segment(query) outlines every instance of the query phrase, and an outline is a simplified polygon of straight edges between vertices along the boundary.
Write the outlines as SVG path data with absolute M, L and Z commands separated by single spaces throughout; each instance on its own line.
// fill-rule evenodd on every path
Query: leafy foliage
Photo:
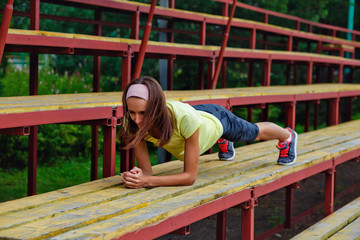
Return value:
M 38 127 L 38 162 L 40 165 L 45 164 L 53 164 L 59 161 L 68 160 L 74 157 L 79 157 L 88 158 L 90 153 L 91 139 L 91 131 L 89 126 L 65 125 L 43 125 Z M 91 90 L 90 78 L 86 74 L 82 75 L 78 74 L 60 76 L 47 68 L 45 68 L 39 71 L 39 94 L 52 94 L 65 93 L 88 92 Z M 24 136 L 18 136 L 0 135 L 0 168 L 24 168 L 27 164 L 27 155 L 28 137 Z M 28 95 L 28 84 L 29 74 L 27 69 L 20 70 L 14 69 L 9 65 L 5 77 L 0 79 L 0 90 L 2 97 L 17 96 L 21 96 Z

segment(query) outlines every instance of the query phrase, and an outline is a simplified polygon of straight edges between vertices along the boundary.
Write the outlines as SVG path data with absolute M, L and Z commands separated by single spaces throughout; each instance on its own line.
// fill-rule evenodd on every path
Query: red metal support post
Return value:
M 30 129 L 30 134 L 28 140 L 28 187 L 27 192 L 28 196 L 34 195 L 36 194 L 37 164 L 37 126 L 31 126 Z
M 167 68 L 168 68 L 167 71 L 167 82 L 168 90 L 173 90 L 173 83 L 174 67 L 174 61 L 176 58 L 176 56 L 174 55 L 169 58 L 171 59 L 168 59 Z
M 250 40 L 249 38 L 250 49 L 256 49 L 256 29 L 254 28 L 250 30 Z
M 124 90 L 131 80 L 131 65 L 133 54 L 131 47 L 129 45 L 128 51 L 123 53 L 122 60 L 122 90 Z M 133 159 L 131 150 L 121 150 L 120 152 L 121 156 L 120 171 L 127 171 L 131 169 L 133 164 L 132 163 L 132 159 Z
M 131 80 L 131 65 L 133 54 L 131 47 L 129 45 L 128 50 L 129 51 L 123 52 L 122 59 L 122 90 L 124 90 Z
M 254 238 L 254 225 L 255 207 L 257 204 L 255 199 L 253 198 L 251 198 L 251 199 L 243 204 L 242 211 L 242 218 L 241 223 L 242 221 L 241 232 L 242 240 L 253 240 Z
M 311 84 L 312 82 L 313 67 L 313 63 L 314 62 L 310 61 L 307 66 L 307 71 L 306 80 L 306 84 Z
M 34 195 L 36 194 L 37 164 L 37 132 L 38 126 L 30 126 L 30 134 L 28 140 L 28 196 Z M 38 95 L 38 54 L 34 53 L 30 53 L 30 76 L 29 91 L 30 95 Z
M 104 131 L 103 152 L 103 178 L 108 177 L 115 175 L 115 167 L 116 145 L 116 136 L 117 118 L 115 117 L 111 117 L 113 118 L 108 119 L 108 126 L 104 126 Z
M 263 86 L 270 86 L 271 70 L 271 63 L 272 63 L 271 59 L 268 59 L 263 62 Z
M 329 126 L 338 124 L 339 123 L 339 119 L 340 109 L 339 111 L 340 105 L 339 107 L 340 100 L 339 98 L 335 98 L 333 99 L 329 99 L 328 102 L 328 124 Z
M 335 186 L 335 171 L 336 173 L 335 167 L 332 168 L 325 172 L 326 177 L 325 182 L 325 207 L 324 211 L 325 217 L 333 213 L 334 207 Z
M 222 5 L 222 15 L 224 16 L 228 16 L 228 13 L 229 11 L 228 12 L 229 4 L 228 2 L 224 2 Z
M 40 0 L 31 0 L 30 5 L 30 29 L 33 30 L 39 30 L 40 20 Z
M 291 102 L 286 104 L 286 126 L 291 127 L 289 128 L 295 129 L 296 123 L 295 125 L 296 111 L 296 102 Z
M 288 38 L 287 45 L 287 51 L 292 51 L 293 40 L 293 36 L 291 34 Z
M 174 9 L 175 7 L 175 0 L 169 0 L 168 2 L 169 8 Z
M 215 58 L 213 55 L 213 57 L 209 59 L 207 71 L 207 87 L 208 89 L 212 88 L 212 82 L 213 84 L 212 80 L 214 79 L 215 71 Z
M 91 126 L 92 137 L 91 154 L 91 175 L 89 179 L 94 180 L 98 179 L 98 147 L 99 127 L 97 126 Z M 100 85 L 101 65 L 101 57 L 99 56 L 93 56 L 93 92 L 99 92 L 100 90 Z M 94 25 L 94 35 L 101 36 L 102 28 L 101 21 L 102 17 L 102 11 L 98 9 L 96 9 L 94 14 L 94 18 L 97 22 L 98 23 Z
M 199 45 L 206 45 L 206 18 L 204 18 L 204 19 L 199 25 Z
M 143 35 L 142 40 L 137 58 L 134 72 L 133 79 L 135 79 L 139 77 L 141 72 L 141 70 L 143 63 L 144 58 L 146 49 L 150 34 L 152 25 L 152 21 L 154 13 L 157 0 L 153 0 L 151 5 L 150 10 L 145 28 Z
M 269 14 L 268 13 L 264 13 L 263 20 L 264 23 L 267 24 L 268 24 L 269 20 Z
M 217 235 L 216 239 L 219 240 L 225 240 L 226 238 L 226 210 L 225 210 L 218 213 L 217 214 L 217 226 L 216 231 L 217 229 Z
M 345 65 L 341 64 L 339 66 L 338 73 L 338 77 L 337 81 L 338 83 L 342 83 L 343 81 L 343 76 L 344 70 L 343 72 L 344 66 Z
M 308 32 L 311 33 L 312 33 L 313 28 L 311 24 L 309 24 L 308 27 Z
M 286 206 L 285 210 L 286 214 L 285 223 L 285 228 L 291 228 L 293 221 L 293 192 L 296 187 L 297 190 L 300 186 L 300 182 L 297 182 L 286 187 Z
M 28 195 L 35 195 L 36 193 L 37 166 L 37 130 L 38 130 L 37 126 L 31 126 L 30 130 L 30 134 L 28 140 Z M 30 68 L 29 73 L 30 77 L 29 82 L 29 95 L 38 95 L 38 79 L 39 59 L 39 55 L 36 53 L 30 53 Z M 31 3 L 30 10 L 30 30 L 39 30 L 40 12 L 40 0 L 31 0 L 30 5 Z
M 138 40 L 139 38 L 139 34 L 140 18 L 140 14 L 139 7 L 138 7 L 136 12 L 132 13 L 131 18 L 131 38 L 134 39 Z
M 8 0 L 8 1 L 4 9 L 0 29 L 0 64 L 2 59 L 2 58 L 5 45 L 8 31 L 10 24 L 13 11 L 13 4 L 14 0 Z
M 222 65 L 223 58 L 227 43 L 229 36 L 230 29 L 232 21 L 236 7 L 237 0 L 234 0 L 233 3 L 227 25 L 224 33 L 221 47 L 218 59 L 217 58 L 217 63 L 215 73 L 213 78 L 212 79 L 211 89 L 215 89 L 216 87 L 217 81 Z

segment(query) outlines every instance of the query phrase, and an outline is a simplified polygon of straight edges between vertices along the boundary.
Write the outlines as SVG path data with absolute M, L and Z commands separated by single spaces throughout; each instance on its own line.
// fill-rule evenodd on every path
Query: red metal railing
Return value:
M 211 87 L 213 89 L 215 89 L 220 71 L 222 64 L 223 59 L 225 50 L 229 36 L 230 29 L 232 21 L 236 7 L 237 0 L 234 0 L 233 3 L 230 15 L 228 21 L 225 31 L 223 35 L 222 43 L 220 53 L 218 59 L 216 68 L 214 76 Z
M 142 67 L 145 54 L 146 48 L 150 34 L 152 25 L 152 21 L 154 13 L 157 0 L 153 0 L 151 6 L 147 21 L 140 48 L 136 62 L 134 73 L 133 75 L 133 79 L 137 79 L 140 76 L 141 70 Z
M 9 26 L 10 26 L 10 23 L 13 11 L 13 4 L 14 0 L 8 0 L 7 4 L 6 4 L 2 18 L 0 29 L 0 64 L 2 59 L 2 58 L 6 40 Z
M 355 40 L 355 37 L 360 35 L 360 31 L 353 30 L 349 30 L 349 29 L 337 26 L 326 24 L 316 22 L 304 19 L 294 16 L 269 10 L 249 5 L 244 3 L 238 2 L 235 4 L 239 7 L 252 11 L 264 14 L 264 23 L 269 23 L 269 16 L 272 16 L 290 20 L 295 21 L 295 28 L 296 30 L 300 30 L 300 24 L 304 24 L 308 25 L 308 32 L 312 32 L 314 26 L 320 28 L 333 31 L 332 32 L 332 36 L 335 37 L 337 36 L 337 32 L 350 33 L 352 33 L 352 39 Z M 229 4 L 233 4 L 231 0 L 213 0 L 222 3 L 226 6 Z

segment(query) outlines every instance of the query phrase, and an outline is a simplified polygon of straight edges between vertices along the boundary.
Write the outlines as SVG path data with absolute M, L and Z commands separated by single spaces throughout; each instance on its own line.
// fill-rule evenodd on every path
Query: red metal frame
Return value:
M 133 79 L 135 79 L 139 78 L 141 71 L 141 70 L 143 63 L 144 58 L 147 45 L 151 30 L 152 22 L 153 17 L 157 0 L 152 0 L 152 2 L 146 25 L 145 32 L 144 30 L 143 36 L 140 47 L 136 62 L 135 68 L 133 76 Z
M 244 190 L 221 198 L 197 207 L 193 209 L 186 212 L 180 214 L 174 217 L 169 218 L 161 222 L 156 225 L 152 225 L 135 232 L 133 232 L 123 235 L 120 239 L 124 240 L 129 239 L 129 240 L 138 239 L 151 239 L 156 238 L 185 226 L 189 225 L 189 223 L 196 222 L 206 217 L 211 216 L 217 213 L 225 210 L 235 206 L 250 199 L 251 199 L 251 189 L 244 189 Z
M 4 50 L 6 40 L 9 26 L 10 26 L 10 23 L 13 11 L 13 4 L 14 0 L 8 0 L 4 10 L 0 27 L 0 64 L 1 62 Z
M 336 32 L 347 33 L 351 33 L 353 37 L 354 40 L 356 38 L 355 37 L 360 35 L 360 31 L 352 30 L 350 30 L 346 28 L 315 22 L 303 19 L 298 17 L 273 11 L 264 9 L 246 4 L 244 3 L 238 2 L 237 5 L 239 7 L 250 10 L 256 12 L 264 14 L 264 23 L 269 23 L 268 18 L 269 16 L 273 16 L 286 19 L 295 21 L 295 30 L 300 30 L 300 25 L 303 24 L 307 24 L 308 26 L 308 32 L 312 33 L 313 26 L 330 30 L 332 30 L 332 36 L 335 37 L 337 36 Z M 231 4 L 232 0 L 215 0 L 215 1 L 223 3 L 224 6 Z
M 0 129 L 0 134 L 9 135 L 20 135 L 25 136 L 30 134 L 30 127 L 26 126 L 22 127 L 19 127 L 3 129 Z
M 5 9 L 0 31 L 0 40 L 4 42 L 0 47 L 4 49 L 6 39 L 6 51 L 30 51 L 30 94 L 36 95 L 38 86 L 38 53 L 76 54 L 95 54 L 94 61 L 94 91 L 99 91 L 100 63 L 100 55 L 118 56 L 122 57 L 122 89 L 131 81 L 131 60 L 135 52 L 138 54 L 134 77 L 139 77 L 144 57 L 168 58 L 169 64 L 169 72 L 172 73 L 174 59 L 191 59 L 196 58 L 199 62 L 200 89 L 204 87 L 203 80 L 204 70 L 203 61 L 208 61 L 208 87 L 215 88 L 221 67 L 226 70 L 226 61 L 249 61 L 249 85 L 253 85 L 254 61 L 263 62 L 263 86 L 270 86 L 271 66 L 273 62 L 281 62 L 287 64 L 294 64 L 294 81 L 296 85 L 297 73 L 297 64 L 307 64 L 306 84 L 311 84 L 314 64 L 326 64 L 339 69 L 338 82 L 342 83 L 343 67 L 360 67 L 360 61 L 351 59 L 341 59 L 316 55 L 286 54 L 279 52 L 225 50 L 229 30 L 231 26 L 250 30 L 249 49 L 256 49 L 256 32 L 264 32 L 263 48 L 267 50 L 267 34 L 278 34 L 287 37 L 286 49 L 290 51 L 298 49 L 293 44 L 293 37 L 318 42 L 318 49 L 320 53 L 322 43 L 348 44 L 355 47 L 360 47 L 360 43 L 325 38 L 315 34 L 311 35 L 298 31 L 291 31 L 273 26 L 232 20 L 234 7 L 246 5 L 234 1 L 220 50 L 194 49 L 183 47 L 164 46 L 154 44 L 147 46 L 153 15 L 178 20 L 192 21 L 199 24 L 199 45 L 206 45 L 206 24 L 225 26 L 225 21 L 210 16 L 206 18 L 200 14 L 188 12 L 179 12 L 172 9 L 155 9 L 156 0 L 150 6 L 119 2 L 94 0 L 49 1 L 58 3 L 96 9 L 100 6 L 104 10 L 115 8 L 129 12 L 132 18 L 131 35 L 133 39 L 139 39 L 140 13 L 149 13 L 141 44 L 135 43 L 123 43 L 21 34 L 9 34 L 6 38 L 4 27 L 10 21 L 12 10 L 8 7 L 13 1 L 9 0 Z M 216 213 L 218 217 L 217 239 L 225 239 L 226 209 L 241 203 L 243 207 L 242 235 L 244 239 L 254 239 L 254 210 L 258 197 L 322 171 L 326 172 L 325 216 L 333 211 L 335 180 L 335 166 L 360 155 L 360 150 L 355 150 L 336 158 L 290 175 L 268 184 L 245 190 L 199 207 L 175 217 L 166 220 L 160 224 L 143 229 L 138 232 L 127 234 L 125 239 L 140 236 L 146 238 L 159 236 L 179 228 L 185 229 L 188 224 Z M 99 107 L 90 109 L 64 110 L 1 115 L 0 122 L 0 133 L 18 134 L 25 129 L 23 125 L 30 126 L 29 149 L 29 177 L 28 186 L 29 196 L 36 193 L 37 124 L 62 123 L 100 125 L 104 126 L 104 154 L 103 177 L 113 176 L 115 172 L 115 144 L 116 130 L 121 114 L 121 108 Z M 295 111 L 297 102 L 302 101 L 315 102 L 316 107 L 321 99 L 329 100 L 329 125 L 337 124 L 339 120 L 339 99 L 343 97 L 360 96 L 359 90 L 336 93 L 309 94 L 274 96 L 245 97 L 196 101 L 191 104 L 214 102 L 226 107 L 239 106 L 262 106 L 264 120 L 268 117 L 266 103 L 284 103 L 287 110 L 286 124 L 295 129 Z M 56 19 L 65 19 L 60 17 L 39 15 L 40 0 L 31 0 L 30 29 L 39 30 L 40 17 Z M 101 10 L 95 10 L 95 20 L 79 20 L 81 21 L 96 25 L 95 35 L 101 35 L 101 24 L 129 27 L 125 24 L 106 23 L 101 21 Z M 93 142 L 92 179 L 97 179 L 97 143 L 98 133 L 96 125 L 93 129 Z M 308 23 L 310 33 L 313 25 L 333 29 L 333 36 L 343 28 L 318 24 L 293 17 L 298 30 L 301 23 Z M 288 187 L 287 227 L 292 225 L 292 187 Z M 268 15 L 288 18 L 288 16 L 265 10 L 259 10 L 264 12 L 264 22 L 268 23 Z M 129 169 L 134 165 L 133 161 L 121 161 L 121 169 Z M 227 4 L 223 11 L 224 15 L 228 15 L 227 7 L 231 0 L 216 0 Z M 133 159 L 133 152 L 125 152 L 126 159 Z M 166 31 L 172 34 L 176 32 L 189 33 L 171 29 Z M 218 56 L 218 64 L 215 68 L 215 56 Z M 169 85 L 171 90 L 172 80 L 169 76 Z M 317 109 L 313 121 L 317 122 Z M 360 32 L 351 31 L 354 36 Z M 290 70 L 287 75 L 290 84 Z M 80 19 L 67 18 L 67 20 L 78 20 Z M 307 106 L 307 117 L 310 111 Z M 221 84 L 225 88 L 225 80 Z M 173 0 L 170 7 L 174 7 Z M 309 130 L 309 123 L 305 124 Z
M 257 204 L 257 199 L 261 196 L 285 187 L 294 188 L 298 188 L 301 180 L 323 172 L 330 175 L 326 177 L 325 196 L 325 216 L 333 211 L 334 197 L 334 187 L 335 183 L 334 172 L 335 166 L 346 161 L 352 160 L 354 156 L 360 156 L 360 149 L 356 149 L 338 157 L 308 167 L 275 180 L 266 184 L 260 185 L 245 189 L 239 192 L 221 198 L 187 211 L 176 216 L 167 219 L 161 222 L 133 232 L 126 234 L 119 239 L 148 238 L 155 238 L 171 232 L 175 230 L 186 226 L 192 223 L 217 213 L 219 218 L 217 225 L 219 226 L 217 233 L 218 239 L 224 239 L 225 235 L 225 225 L 224 221 L 226 221 L 225 212 L 226 209 L 237 206 L 241 203 L 242 213 L 242 239 L 255 239 L 254 232 L 254 219 L 255 213 L 254 209 Z M 294 219 L 290 210 L 287 213 L 287 220 L 290 225 Z M 276 228 L 281 230 L 285 225 L 281 225 Z M 290 208 L 292 203 L 288 202 Z M 292 199 L 290 195 L 289 201 Z
M 236 7 L 237 0 L 233 0 L 233 3 L 230 15 L 228 21 L 225 31 L 223 35 L 222 43 L 219 55 L 217 61 L 217 65 L 216 67 L 214 76 L 212 80 L 211 88 L 214 89 L 215 89 L 222 64 L 225 50 L 228 41 L 230 29 L 232 21 Z

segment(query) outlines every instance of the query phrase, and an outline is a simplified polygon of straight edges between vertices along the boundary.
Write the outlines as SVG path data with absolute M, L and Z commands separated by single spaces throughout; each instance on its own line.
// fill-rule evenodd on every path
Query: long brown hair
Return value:
M 164 94 L 160 85 L 153 77 L 144 76 L 132 81 L 125 89 L 122 96 L 123 108 L 123 119 L 121 136 L 122 138 L 124 148 L 128 149 L 132 148 L 149 135 L 157 139 L 160 147 L 169 142 L 172 136 L 173 129 L 173 125 L 172 121 L 173 117 L 172 113 L 166 105 Z M 126 97 L 129 87 L 134 84 L 143 84 L 149 89 L 149 98 L 147 102 L 146 109 L 142 121 L 147 124 L 142 124 L 140 129 L 134 121 L 130 117 L 127 104 Z

